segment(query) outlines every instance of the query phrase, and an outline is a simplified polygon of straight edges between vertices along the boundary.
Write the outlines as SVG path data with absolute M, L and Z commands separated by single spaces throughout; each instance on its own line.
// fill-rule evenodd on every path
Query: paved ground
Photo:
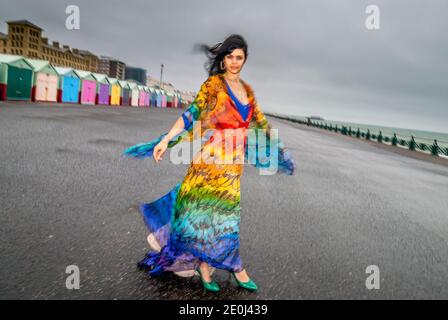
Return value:
M 229 281 L 227 272 L 217 271 L 215 277 L 224 289 L 219 295 L 204 292 L 198 278 L 186 279 L 171 275 L 154 280 L 134 265 L 148 249 L 145 226 L 135 208 L 139 203 L 150 201 L 164 194 L 185 176 L 187 165 L 172 165 L 167 157 L 158 165 L 150 160 L 129 159 L 121 156 L 123 149 L 136 143 L 149 140 L 168 130 L 181 111 L 112 107 L 0 103 L 0 299 L 179 299 L 309 299 L 448 298 L 448 167 L 394 153 L 355 139 L 275 119 L 270 119 L 285 144 L 290 147 L 299 167 L 297 175 L 260 176 L 254 167 L 246 167 L 242 181 L 241 254 L 249 274 L 260 286 L 259 292 L 251 293 L 237 287 L 233 279 Z M 81 275 L 81 289 L 68 291 L 65 286 L 67 265 L 78 265 Z M 366 269 L 370 264 L 379 266 L 381 282 L 379 290 L 366 290 Z

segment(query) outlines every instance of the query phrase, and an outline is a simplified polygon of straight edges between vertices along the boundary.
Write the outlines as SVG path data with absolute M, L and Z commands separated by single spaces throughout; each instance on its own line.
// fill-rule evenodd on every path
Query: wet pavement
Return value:
M 140 203 L 154 200 L 167 192 L 185 176 L 187 165 L 173 165 L 166 156 L 158 165 L 151 159 L 130 159 L 120 155 L 126 147 L 155 138 L 169 129 L 183 110 L 125 107 L 0 102 L 0 299 L 364 299 L 448 299 L 448 167 L 398 154 L 355 139 L 269 117 L 285 145 L 289 147 L 298 165 L 297 175 L 262 176 L 255 167 L 246 166 L 241 184 L 241 255 L 248 273 L 261 289 L 253 294 L 238 287 L 227 271 L 217 270 L 214 276 L 223 289 L 218 295 L 204 291 L 198 277 L 184 279 L 173 274 L 154 279 L 136 267 L 136 262 L 141 259 L 149 248 L 146 241 L 147 231 L 136 208 Z M 80 290 L 66 289 L 66 267 L 77 265 L 80 272 Z M 371 265 L 378 266 L 380 273 L 380 289 L 366 289 L 366 268 Z

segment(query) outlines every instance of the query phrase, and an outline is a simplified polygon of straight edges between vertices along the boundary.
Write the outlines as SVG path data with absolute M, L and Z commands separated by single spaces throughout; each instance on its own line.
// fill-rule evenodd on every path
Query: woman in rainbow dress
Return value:
M 150 232 L 148 239 L 151 249 L 142 260 L 137 265 L 154 277 L 168 271 L 184 277 L 199 275 L 205 289 L 215 292 L 220 290 L 218 283 L 211 278 L 216 268 L 231 272 L 239 286 L 252 291 L 257 290 L 257 285 L 249 276 L 243 265 L 239 252 L 240 198 L 240 181 L 244 163 L 250 163 L 263 170 L 274 170 L 290 175 L 294 174 L 296 166 L 289 152 L 280 141 L 261 110 L 250 86 L 239 77 L 248 56 L 247 43 L 241 35 L 231 35 L 223 42 L 213 46 L 201 45 L 201 49 L 207 54 L 209 60 L 207 66 L 209 77 L 202 85 L 195 99 L 173 126 L 170 131 L 149 142 L 138 144 L 127 149 L 125 155 L 140 158 L 153 157 L 156 162 L 160 161 L 165 151 L 183 141 L 193 142 L 197 136 L 204 142 L 200 151 L 193 158 L 183 181 L 178 183 L 170 192 L 155 201 L 141 204 L 140 208 L 144 221 Z M 261 161 L 261 154 L 270 158 L 270 162 Z

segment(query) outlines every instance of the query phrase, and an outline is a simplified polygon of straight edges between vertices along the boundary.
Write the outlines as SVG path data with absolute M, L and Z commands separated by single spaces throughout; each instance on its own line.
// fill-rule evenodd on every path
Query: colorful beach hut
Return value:
M 72 68 L 55 67 L 59 77 L 57 100 L 58 102 L 67 103 L 79 103 L 80 79 L 78 75 L 77 75 Z
M 122 89 L 121 85 L 118 80 L 119 79 L 108 77 L 107 78 L 107 79 L 110 85 L 110 99 L 109 103 L 110 105 L 114 105 L 116 106 L 121 104 L 121 93 Z
M 150 93 L 150 106 L 156 106 L 157 96 L 155 92 L 155 89 L 151 87 L 149 87 Z
M 162 95 L 162 107 L 167 107 L 167 95 L 166 91 L 162 89 L 161 91 Z
M 125 106 L 129 106 L 130 102 L 130 87 L 128 82 L 126 81 L 120 80 L 118 81 L 121 86 L 122 90 L 121 91 L 120 105 Z
M 93 77 L 96 79 L 97 83 L 97 88 L 95 102 L 96 104 L 105 105 L 109 105 L 110 95 L 110 83 L 109 83 L 107 75 L 105 74 L 92 73 Z
M 74 70 L 76 74 L 77 74 L 81 81 L 80 103 L 83 104 L 95 104 L 96 93 L 97 87 L 97 83 L 91 72 L 80 70 Z
M 31 92 L 33 77 L 33 67 L 21 56 L 4 54 L 0 54 L 0 100 L 31 100 Z
M 156 89 L 157 100 L 156 101 L 156 107 L 161 108 L 162 106 L 162 94 L 160 89 Z
M 178 94 L 176 93 L 174 93 L 173 98 L 173 106 L 174 108 L 178 108 Z
M 27 58 L 26 61 L 32 65 L 34 74 L 33 78 L 32 91 L 32 101 L 38 101 L 55 102 L 57 101 L 58 81 L 58 74 L 56 70 L 49 62 L 44 60 L 34 59 Z
M 150 98 L 151 94 L 149 88 L 146 86 L 144 87 L 145 91 L 145 106 L 148 107 L 150 106 Z
M 146 90 L 145 92 L 144 86 L 140 85 L 138 85 L 139 95 L 139 100 L 138 105 L 140 106 L 144 106 L 145 104 L 146 94 Z
M 180 109 L 182 109 L 182 96 L 179 92 L 178 97 L 177 107 Z
M 167 107 L 168 107 L 172 108 L 173 106 L 173 93 L 169 92 L 168 91 L 166 95 L 167 97 Z
M 138 86 L 136 83 L 132 83 L 131 81 L 130 86 L 130 91 L 131 95 L 130 104 L 132 106 L 138 106 L 139 104 L 139 91 Z
M 182 108 L 182 97 L 180 93 L 178 95 L 178 99 L 177 108 Z

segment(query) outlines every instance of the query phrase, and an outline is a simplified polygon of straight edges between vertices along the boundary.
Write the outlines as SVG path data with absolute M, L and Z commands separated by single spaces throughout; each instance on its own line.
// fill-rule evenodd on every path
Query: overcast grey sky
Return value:
M 448 36 L 448 1 L 442 0 L 381 0 L 347 0 L 269 1 L 229 0 L 225 1 L 201 0 L 170 1 L 140 0 L 119 1 L 115 0 L 0 0 L 0 31 L 6 33 L 6 20 L 27 19 L 44 29 L 44 36 L 70 46 L 89 50 L 96 54 L 116 57 L 128 64 L 146 68 L 149 75 L 159 78 L 160 64 L 164 63 L 164 79 L 180 89 L 197 91 L 207 76 L 203 67 L 205 56 L 192 52 L 193 44 L 200 42 L 216 44 L 232 33 L 240 33 L 249 43 L 249 57 L 241 76 L 252 85 L 263 110 L 304 116 L 315 115 L 334 120 L 448 132 Z M 67 30 L 65 8 L 69 5 L 79 5 L 81 22 L 81 30 Z M 368 30 L 365 26 L 366 8 L 371 3 L 380 8 L 380 30 Z

